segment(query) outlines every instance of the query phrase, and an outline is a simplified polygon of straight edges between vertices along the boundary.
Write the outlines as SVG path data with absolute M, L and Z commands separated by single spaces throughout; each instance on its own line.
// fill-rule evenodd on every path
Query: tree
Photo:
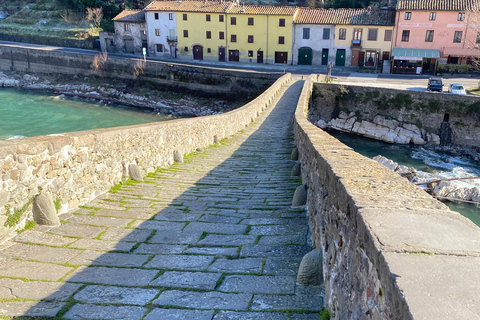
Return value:
M 475 3 L 472 8 L 472 10 L 468 12 L 467 21 L 467 28 L 466 35 L 465 39 L 467 47 L 471 50 L 472 54 L 471 56 L 472 62 L 472 66 L 476 71 L 480 71 L 480 3 Z
M 104 51 L 100 54 L 98 54 L 94 56 L 92 63 L 92 67 L 93 71 L 98 71 L 102 72 L 106 70 L 106 63 L 108 59 L 108 53 L 105 51 Z
M 101 8 L 86 8 L 87 14 L 86 20 L 87 18 L 87 20 L 92 22 L 95 27 L 98 28 L 100 27 L 100 24 L 103 18 L 103 9 Z

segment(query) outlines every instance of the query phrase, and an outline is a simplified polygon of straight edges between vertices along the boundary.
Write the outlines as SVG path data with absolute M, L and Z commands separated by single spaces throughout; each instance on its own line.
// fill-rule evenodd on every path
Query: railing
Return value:
M 167 42 L 177 42 L 177 40 L 178 42 L 177 37 L 173 37 L 167 36 Z
M 352 40 L 352 47 L 361 47 L 361 40 Z

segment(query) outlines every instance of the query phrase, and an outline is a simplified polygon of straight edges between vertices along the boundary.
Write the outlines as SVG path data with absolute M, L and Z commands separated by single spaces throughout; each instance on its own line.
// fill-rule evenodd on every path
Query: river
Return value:
M 171 117 L 157 115 L 150 111 L 111 105 L 105 105 L 76 99 L 66 98 L 24 90 L 0 88 L 0 140 L 44 135 L 101 128 L 132 125 L 173 119 Z
M 390 144 L 375 140 L 355 135 L 333 131 L 329 131 L 330 134 L 359 153 L 369 158 L 381 155 L 394 161 L 401 165 L 415 168 L 419 177 L 428 180 L 439 178 L 448 178 L 459 177 L 480 176 L 480 165 L 472 160 L 426 149 L 418 146 L 402 145 Z M 480 206 L 474 204 L 444 201 L 444 203 L 452 210 L 458 212 L 480 226 Z M 478 180 L 468 180 L 468 182 L 459 182 L 464 186 L 480 188 L 480 179 Z

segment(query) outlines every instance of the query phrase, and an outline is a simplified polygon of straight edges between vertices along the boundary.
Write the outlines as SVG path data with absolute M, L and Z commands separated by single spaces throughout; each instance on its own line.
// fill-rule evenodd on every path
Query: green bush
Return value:
M 446 64 L 439 64 L 437 67 L 437 72 L 440 73 L 468 73 L 472 66 L 468 65 Z

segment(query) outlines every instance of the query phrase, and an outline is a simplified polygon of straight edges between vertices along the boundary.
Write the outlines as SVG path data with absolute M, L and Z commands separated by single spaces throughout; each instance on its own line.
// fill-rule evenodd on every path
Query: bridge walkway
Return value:
M 291 81 L 274 102 L 275 108 L 270 107 L 257 120 L 241 132 L 202 152 L 186 157 L 185 161 L 146 177 L 144 182 L 127 184 L 117 187 L 71 214 L 61 216 L 61 227 L 35 227 L 20 234 L 4 246 L 0 256 L 0 316 L 45 316 L 60 319 L 197 319 L 201 320 L 242 319 L 284 320 L 289 319 L 309 320 L 318 319 L 323 303 L 320 287 L 303 287 L 296 284 L 296 274 L 300 260 L 311 249 L 307 244 L 308 226 L 304 210 L 290 207 L 294 191 L 300 183 L 299 179 L 290 175 L 293 163 L 289 158 L 293 146 L 292 119 L 303 81 Z

